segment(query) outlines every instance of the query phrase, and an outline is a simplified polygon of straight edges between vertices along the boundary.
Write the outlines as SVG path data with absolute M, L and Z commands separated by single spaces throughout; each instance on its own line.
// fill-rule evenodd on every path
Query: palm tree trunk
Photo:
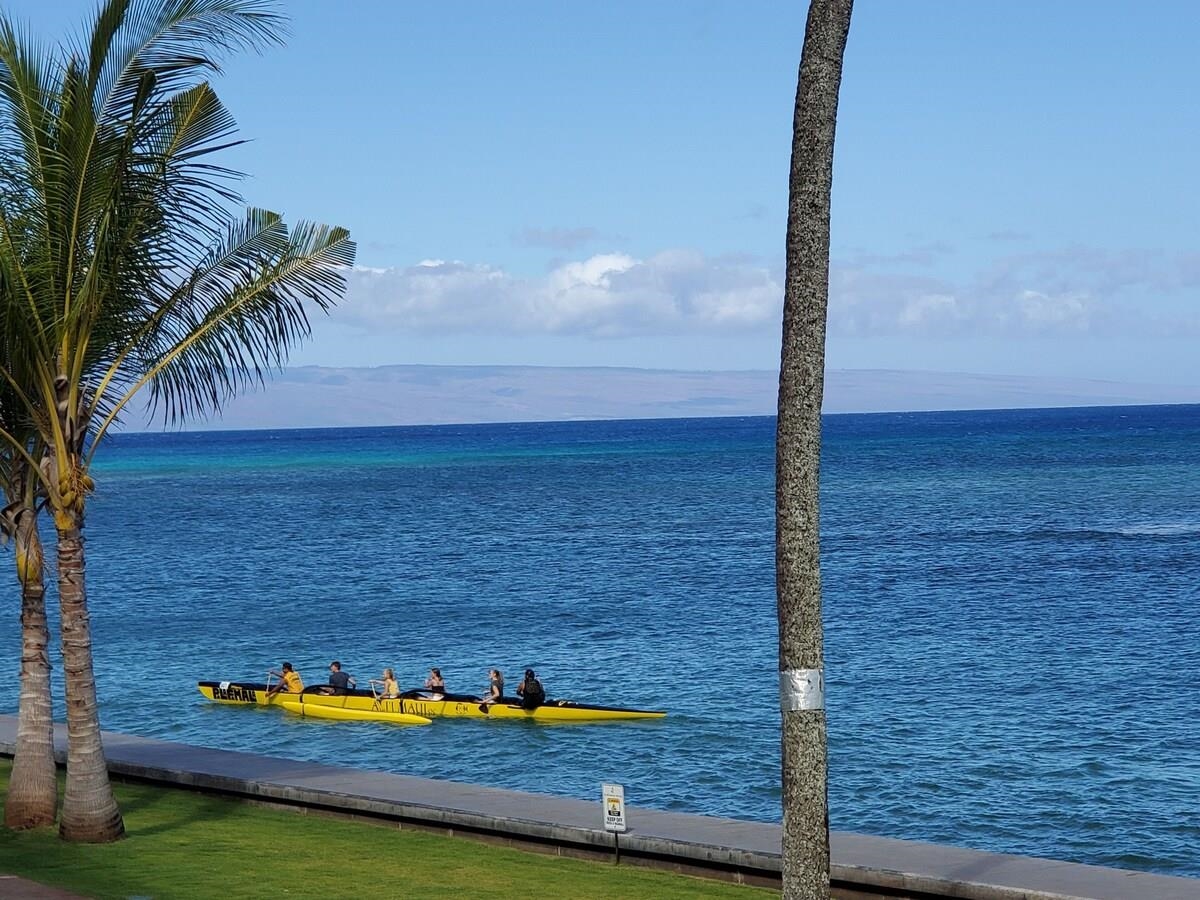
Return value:
M 50 686 L 49 633 L 45 605 L 44 558 L 37 526 L 35 509 L 27 508 L 20 511 L 14 542 L 18 576 L 22 589 L 22 645 L 18 729 L 9 786 L 4 803 L 4 824 L 12 829 L 51 826 L 56 819 L 58 798 L 57 773 L 53 752 L 52 696 Z
M 823 645 L 819 551 L 819 473 L 829 261 L 830 204 L 834 138 L 842 64 L 853 0 L 812 0 L 806 27 L 795 108 L 790 183 L 785 290 L 776 455 L 776 562 L 782 726 L 783 897 L 789 900 L 828 898 L 830 889 L 827 734 L 824 700 Z
M 59 834 L 66 840 L 99 843 L 119 839 L 124 833 L 124 824 L 111 789 L 101 736 L 92 659 L 90 626 L 85 589 L 83 540 L 77 517 L 67 516 L 76 520 L 69 528 L 58 527 L 58 579 L 61 616 L 61 639 L 66 692 L 68 739 L 67 776 Z

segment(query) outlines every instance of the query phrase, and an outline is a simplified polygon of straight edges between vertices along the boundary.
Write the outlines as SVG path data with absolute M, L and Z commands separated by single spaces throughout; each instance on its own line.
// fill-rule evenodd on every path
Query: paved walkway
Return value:
M 613 836 L 602 831 L 600 803 L 408 776 L 387 774 L 194 746 L 105 732 L 103 738 L 110 769 L 116 775 L 209 790 L 236 796 L 383 818 L 407 824 L 478 834 L 495 839 L 556 846 L 566 852 L 606 852 L 613 847 Z M 982 852 L 946 846 L 837 832 L 831 836 L 835 892 L 921 892 L 924 896 L 981 900 L 1200 900 L 1200 879 L 1179 878 L 1034 858 Z M 620 837 L 621 852 L 685 871 L 707 871 L 740 881 L 778 880 L 781 863 L 781 827 L 776 825 L 631 807 L 626 809 L 630 831 Z M 11 755 L 17 718 L 0 715 L 0 754 Z M 55 737 L 60 750 L 64 745 L 64 728 Z
M 45 885 L 33 882 L 11 875 L 0 874 L 0 897 L 4 900 L 86 900 L 78 895 Z

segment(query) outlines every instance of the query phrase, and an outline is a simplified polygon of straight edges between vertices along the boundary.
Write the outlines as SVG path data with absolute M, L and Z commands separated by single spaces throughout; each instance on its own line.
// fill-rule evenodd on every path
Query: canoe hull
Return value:
M 263 683 L 217 682 L 199 682 L 197 686 L 201 694 L 208 699 L 218 703 L 236 705 L 271 705 L 274 698 L 267 698 L 267 685 Z
M 639 710 L 607 707 L 573 703 L 569 701 L 551 701 L 532 710 L 525 709 L 518 704 L 497 703 L 489 705 L 489 718 L 510 718 L 546 722 L 596 722 L 662 718 L 666 716 L 666 711 Z
M 349 721 L 370 721 L 401 725 L 431 725 L 431 719 L 423 716 L 380 709 L 370 710 L 297 701 L 292 694 L 293 699 L 279 700 L 278 705 L 289 712 L 307 717 Z

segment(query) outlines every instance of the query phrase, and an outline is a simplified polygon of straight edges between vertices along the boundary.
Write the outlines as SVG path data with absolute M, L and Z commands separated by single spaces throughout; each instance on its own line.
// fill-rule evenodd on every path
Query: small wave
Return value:
M 995 533 L 1040 538 L 1062 538 L 1067 539 L 1093 536 L 1142 537 L 1180 537 L 1200 534 L 1200 522 L 1192 521 L 1180 522 L 1149 522 L 1133 524 L 1109 524 L 1050 527 L 997 529 Z
M 925 524 L 914 531 L 915 536 L 926 539 L 951 537 L 958 539 L 989 541 L 998 538 L 1068 538 L 1096 535 L 1113 535 L 1127 537 L 1174 537 L 1200 534 L 1200 521 L 1145 522 L 1126 524 L 1052 524 L 1048 523 L 992 522 L 985 527 L 974 521 L 951 520 Z
M 1200 523 L 1194 522 L 1175 522 L 1171 523 L 1148 523 L 1118 527 L 1111 529 L 1098 528 L 1097 531 L 1108 531 L 1125 536 L 1178 536 L 1200 534 Z

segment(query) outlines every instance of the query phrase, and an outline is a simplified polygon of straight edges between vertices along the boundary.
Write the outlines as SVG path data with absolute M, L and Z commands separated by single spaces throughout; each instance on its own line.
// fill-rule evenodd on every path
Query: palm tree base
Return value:
M 125 829 L 122 817 L 114 801 L 110 811 L 90 810 L 81 815 L 71 815 L 68 811 L 65 802 L 62 821 L 59 828 L 59 835 L 64 841 L 82 843 L 112 843 L 124 837 Z
M 52 752 L 52 745 L 48 742 L 43 745 L 24 743 L 19 740 L 15 750 L 8 788 L 4 801 L 4 824 L 7 828 L 19 830 L 53 826 L 56 822 L 58 799 L 57 767 Z

